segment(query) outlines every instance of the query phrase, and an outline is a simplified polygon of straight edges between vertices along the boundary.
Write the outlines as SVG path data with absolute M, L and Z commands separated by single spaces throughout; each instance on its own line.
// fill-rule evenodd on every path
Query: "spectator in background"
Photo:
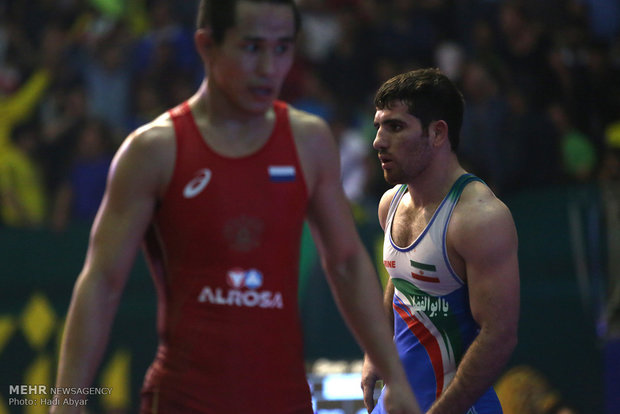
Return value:
M 25 80 L 21 83 L 21 73 L 17 67 L 12 70 L 6 67 L 1 70 L 0 77 L 0 150 L 6 147 L 10 141 L 11 131 L 16 125 L 21 123 L 33 115 L 37 104 L 39 103 L 50 83 L 50 73 L 47 69 L 41 68 L 37 70 Z
M 461 46 L 453 42 L 443 42 L 436 48 L 435 57 L 436 66 L 451 80 L 457 84 L 461 79 L 463 67 L 465 63 L 464 60 L 465 54 Z
M 370 154 L 370 142 L 363 135 L 362 131 L 352 126 L 351 116 L 343 111 L 335 115 L 330 125 L 340 150 L 340 155 L 341 171 L 343 188 L 347 197 L 352 204 L 357 205 L 363 203 L 368 191 L 368 180 L 371 173 Z
M 511 88 L 506 94 L 509 105 L 509 112 L 503 132 L 502 143 L 504 147 L 502 154 L 502 160 L 506 165 L 504 173 L 506 177 L 504 185 L 506 191 L 511 191 L 535 188 L 559 184 L 561 177 L 561 151 L 558 133 L 549 119 L 547 112 L 533 104 L 525 93 L 518 89 Z
M 134 90 L 132 104 L 132 109 L 130 117 L 128 121 L 129 128 L 133 130 L 144 124 L 165 110 L 165 106 L 160 91 L 152 82 L 143 79 L 134 83 Z
M 586 7 L 589 20 L 589 27 L 594 37 L 600 40 L 607 41 L 613 41 L 616 36 L 620 33 L 620 3 L 616 0 L 575 0 L 576 3 L 582 4 Z
M 174 94 L 172 81 L 180 78 L 190 80 L 190 93 L 181 99 L 186 99 L 191 95 L 201 79 L 202 71 L 194 50 L 192 27 L 182 25 L 176 12 L 176 5 L 164 0 L 155 0 L 150 4 L 148 21 L 150 26 L 146 32 L 136 40 L 133 46 L 131 64 L 133 81 L 141 84 L 146 83 L 157 89 L 165 107 L 173 106 L 179 101 Z
M 300 0 L 299 3 L 301 10 L 304 23 L 300 35 L 300 52 L 311 61 L 316 63 L 325 61 L 329 53 L 342 36 L 342 31 L 349 29 L 340 23 L 337 12 L 331 8 L 328 1 L 322 0 Z
M 618 56 L 613 56 L 608 46 L 601 43 L 591 43 L 585 51 L 585 73 L 578 79 L 579 91 L 576 101 L 582 105 L 577 108 L 578 113 L 586 113 L 586 119 L 583 125 L 590 130 L 590 134 L 595 140 L 598 151 L 606 149 L 605 137 L 607 134 L 606 129 L 610 124 L 620 121 L 620 66 Z M 616 53 L 620 52 L 620 47 Z
M 41 228 L 45 223 L 47 208 L 47 202 L 40 170 L 35 157 L 39 148 L 39 128 L 35 123 L 29 122 L 18 125 L 13 129 L 11 137 L 11 144 L 4 147 L 0 153 L 0 216 L 3 224 L 11 227 L 34 228 Z
M 372 79 L 372 62 L 368 47 L 370 40 L 369 33 L 353 10 L 343 9 L 336 12 L 341 31 L 338 38 L 327 51 L 325 58 L 318 65 L 318 73 L 330 92 L 337 96 L 339 104 L 345 107 L 355 107 L 369 98 L 368 89 Z
M 466 103 L 465 112 L 463 120 L 462 137 L 459 153 L 466 165 L 476 174 L 484 178 L 489 186 L 500 192 L 505 182 L 505 161 L 502 151 L 502 142 L 498 137 L 503 137 L 502 140 L 506 139 L 503 135 L 503 129 L 507 119 L 509 110 L 507 101 L 500 91 L 498 82 L 492 75 L 485 66 L 478 62 L 472 61 L 465 65 L 462 75 L 462 88 Z
M 46 187 L 48 194 L 52 195 L 56 193 L 61 182 L 64 178 L 73 153 L 76 146 L 78 132 L 81 126 L 87 118 L 88 113 L 86 94 L 84 87 L 81 83 L 77 82 L 69 85 L 61 83 L 52 88 L 42 105 L 41 113 L 43 150 L 47 156 L 41 160 L 45 176 Z
M 85 121 L 78 132 L 75 152 L 65 180 L 61 185 L 56 195 L 52 217 L 52 226 L 55 231 L 63 231 L 70 222 L 79 222 L 90 224 L 95 216 L 105 191 L 107 175 L 112 160 L 113 150 L 110 140 L 109 128 L 103 121 L 91 118 Z
M 596 149 L 588 137 L 574 126 L 572 122 L 573 117 L 569 116 L 565 108 L 560 104 L 555 104 L 550 106 L 548 110 L 550 118 L 559 134 L 561 157 L 561 163 L 564 175 L 572 182 L 587 182 L 592 177 L 596 167 L 597 158 Z
M 433 51 L 439 39 L 438 28 L 433 25 L 426 11 L 418 2 L 410 0 L 396 0 L 380 5 L 378 16 L 375 21 L 374 29 L 371 37 L 372 41 L 373 52 L 378 56 L 402 62 L 415 62 L 415 65 L 424 66 L 432 65 Z
M 374 79 L 375 69 L 386 61 L 394 62 L 400 72 L 428 63 L 437 52 L 445 52 L 448 40 L 466 52 L 464 59 L 481 61 L 498 83 L 498 97 L 506 99 L 508 90 L 521 89 L 528 103 L 545 112 L 548 102 L 561 101 L 578 115 L 573 124 L 593 139 L 599 152 L 602 148 L 602 128 L 609 120 L 609 98 L 613 93 L 616 67 L 608 54 L 614 31 L 607 26 L 605 36 L 599 36 L 600 28 L 592 28 L 594 20 L 588 2 L 556 0 L 547 5 L 534 2 L 473 0 L 456 5 L 444 0 L 378 2 L 374 0 L 304 0 L 299 3 L 308 21 L 304 28 L 307 44 L 298 60 L 305 67 L 300 72 L 293 71 L 294 82 L 289 82 L 282 96 L 291 91 L 296 95 L 291 101 L 305 101 L 301 85 L 310 77 L 336 91 L 329 105 L 337 107 L 350 104 L 361 110 L 360 102 L 370 96 L 374 87 L 390 76 Z M 147 83 L 160 94 L 164 105 L 170 105 L 196 86 L 197 75 L 201 70 L 192 51 L 189 5 L 178 6 L 167 0 L 144 2 L 142 31 L 134 31 L 141 36 L 135 39 L 122 26 L 135 6 L 129 6 L 119 14 L 106 14 L 89 3 L 65 2 L 55 8 L 48 2 L 11 2 L 6 8 L 10 30 L 12 43 L 32 45 L 21 49 L 40 50 L 50 34 L 64 32 L 72 50 L 88 54 L 104 42 L 109 61 L 118 60 L 120 51 L 124 62 L 119 73 L 110 70 L 84 71 L 91 113 L 106 118 L 114 128 L 123 106 L 125 113 L 123 128 L 127 130 L 134 126 L 137 109 L 124 94 L 136 97 L 140 83 Z M 166 81 L 172 78 L 190 80 L 191 88 L 178 88 Z M 66 70 L 82 66 L 79 59 L 67 59 Z M 37 53 L 22 53 L 17 58 L 22 65 Z M 105 88 L 94 86 L 105 76 L 114 81 Z M 34 32 L 12 29 L 35 23 L 39 25 Z M 127 70 L 133 83 L 123 86 L 119 79 L 126 76 Z M 551 10 L 553 14 L 542 24 L 538 16 Z M 132 53 L 130 68 L 125 65 L 129 49 Z M 548 56 L 552 43 L 555 47 L 552 55 Z
M 498 40 L 492 22 L 486 19 L 477 19 L 473 24 L 471 33 L 472 41 L 471 49 L 468 53 L 472 60 L 478 61 L 482 64 L 502 83 L 506 82 L 509 76 L 504 66 L 505 64 L 497 52 L 498 44 Z
M 129 46 L 123 38 L 129 37 L 122 25 L 118 25 L 103 36 L 97 40 L 92 50 L 86 50 L 85 63 L 82 74 L 85 84 L 89 114 L 103 119 L 111 126 L 115 139 L 115 144 L 118 145 L 124 136 L 128 133 L 127 120 L 130 106 L 131 78 L 130 73 Z
M 558 86 L 547 63 L 547 54 L 550 46 L 548 35 L 540 21 L 531 12 L 524 2 L 513 0 L 502 1 L 499 10 L 498 21 L 500 34 L 499 39 L 498 53 L 505 64 L 504 66 L 509 72 L 509 80 L 513 88 L 521 91 L 529 103 L 539 109 L 543 108 L 558 92 Z

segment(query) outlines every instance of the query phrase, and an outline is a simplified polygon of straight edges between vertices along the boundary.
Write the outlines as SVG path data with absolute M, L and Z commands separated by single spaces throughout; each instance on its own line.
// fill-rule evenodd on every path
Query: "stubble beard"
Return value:
M 384 170 L 383 174 L 385 181 L 390 185 L 404 184 L 403 174 L 401 173 L 389 172 L 391 171 Z

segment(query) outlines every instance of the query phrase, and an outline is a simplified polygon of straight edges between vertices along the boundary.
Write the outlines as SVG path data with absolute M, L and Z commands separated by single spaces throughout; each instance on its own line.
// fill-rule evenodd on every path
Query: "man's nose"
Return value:
M 274 57 L 272 53 L 268 51 L 264 51 L 260 55 L 258 63 L 258 70 L 261 75 L 270 75 L 274 73 L 275 67 L 275 61 Z
M 386 140 L 384 138 L 382 133 L 381 135 L 381 130 L 380 127 L 377 131 L 375 138 L 372 145 L 374 149 L 378 151 L 386 148 L 387 146 Z

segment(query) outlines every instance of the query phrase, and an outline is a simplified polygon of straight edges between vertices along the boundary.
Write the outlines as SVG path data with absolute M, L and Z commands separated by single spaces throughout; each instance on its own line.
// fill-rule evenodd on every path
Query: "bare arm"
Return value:
M 429 410 L 431 414 L 462 413 L 467 411 L 495 381 L 503 369 L 516 345 L 519 308 L 519 278 L 517 252 L 517 236 L 512 218 L 507 208 L 500 201 L 496 200 L 482 207 L 473 205 L 461 212 L 460 216 L 466 218 L 456 224 L 454 243 L 456 251 L 464 259 L 470 298 L 470 305 L 473 316 L 480 327 L 480 333 L 466 352 L 459 365 L 454 379 L 441 396 Z
M 390 388 L 392 396 L 386 397 L 388 408 L 392 405 L 393 413 L 415 413 L 419 412 L 395 349 L 389 324 L 381 305 L 381 292 L 376 273 L 369 256 L 362 244 L 356 229 L 349 206 L 341 186 L 338 155 L 334 142 L 325 125 L 315 124 L 312 132 L 315 137 L 301 153 L 310 190 L 310 200 L 308 214 L 309 225 L 322 260 L 333 295 L 342 314 L 359 343 L 373 361 Z M 309 162 L 313 168 L 307 168 Z
M 364 403 L 369 413 L 375 408 L 374 392 L 377 381 L 382 378 L 376 368 L 370 359 L 365 354 L 362 371 L 361 382 L 361 386 L 363 391 Z M 393 310 L 392 306 L 394 293 L 394 285 L 389 278 L 384 289 L 383 300 L 383 307 L 393 334 L 394 318 Z M 385 231 L 386 222 L 389 206 L 394 195 L 394 189 L 388 191 L 383 195 L 379 204 L 378 213 L 378 218 L 381 226 Z
M 159 172 L 160 167 L 153 159 L 153 151 L 148 148 L 149 144 L 143 137 L 129 137 L 115 157 L 110 170 L 106 192 L 92 229 L 85 264 L 75 284 L 61 347 L 57 379 L 57 387 L 85 387 L 91 384 L 106 347 L 111 326 L 129 273 L 144 233 L 151 219 L 155 204 L 158 183 L 161 176 Z M 69 406 L 52 407 L 52 412 L 69 412 Z
M 365 355 L 362 369 L 361 384 L 365 406 L 369 413 L 373 410 L 376 404 L 374 398 L 374 392 L 377 381 L 381 379 L 381 377 L 378 371 L 370 359 Z M 393 333 L 394 315 L 392 309 L 392 305 L 394 293 L 394 286 L 390 278 L 385 287 L 383 305 Z
M 383 303 L 384 310 L 389 320 L 393 336 L 394 319 L 393 304 L 394 290 L 394 286 L 390 277 L 387 282 L 384 290 Z M 380 201 L 378 209 L 378 217 L 381 228 L 385 231 L 388 212 L 389 208 L 397 189 L 396 187 L 395 187 L 385 192 Z

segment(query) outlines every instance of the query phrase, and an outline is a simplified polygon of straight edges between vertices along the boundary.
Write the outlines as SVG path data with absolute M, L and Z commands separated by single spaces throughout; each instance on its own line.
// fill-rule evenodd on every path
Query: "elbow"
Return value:
M 504 335 L 503 336 L 503 340 L 505 341 L 507 349 L 509 349 L 511 354 L 515 350 L 518 344 L 518 318 L 514 318 L 514 320 L 508 320 L 503 331 Z
M 501 336 L 499 343 L 501 343 L 505 353 L 505 357 L 507 361 L 511 356 L 515 350 L 518 344 L 518 338 L 517 329 L 506 329 Z
M 122 278 L 112 277 L 102 272 L 96 272 L 85 270 L 79 276 L 74 287 L 73 296 L 85 298 L 90 301 L 102 301 L 110 306 L 116 306 L 120 300 L 124 286 L 124 281 Z
M 504 326 L 499 327 L 483 326 L 479 334 L 479 337 L 482 342 L 486 343 L 488 349 L 492 349 L 499 360 L 508 361 L 517 347 L 518 341 L 517 328 L 512 326 Z
M 347 285 L 350 283 L 354 283 L 356 279 L 360 274 L 358 268 L 361 259 L 357 251 L 353 249 L 336 252 L 333 252 L 323 258 L 323 266 L 328 278 L 332 284 L 339 285 Z
M 515 350 L 518 344 L 518 335 L 516 333 L 509 335 L 506 341 L 506 346 L 507 358 L 510 358 L 513 353 Z

